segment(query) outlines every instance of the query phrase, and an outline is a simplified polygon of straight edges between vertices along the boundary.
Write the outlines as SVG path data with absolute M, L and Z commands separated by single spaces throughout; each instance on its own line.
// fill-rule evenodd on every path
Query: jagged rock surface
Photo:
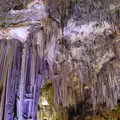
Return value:
M 85 117 L 85 112 L 92 112 L 98 109 L 100 105 L 104 105 L 107 108 L 113 108 L 120 103 L 120 67 L 119 63 L 120 57 L 119 19 L 120 19 L 119 8 L 120 1 L 114 0 L 101 1 L 89 0 L 90 1 L 82 0 L 59 0 L 56 5 L 56 0 L 47 0 L 43 2 L 42 0 L 36 0 L 29 5 L 23 4 L 27 7 L 20 8 L 16 8 L 25 2 L 19 1 L 11 6 L 4 6 L 5 2 L 1 1 L 3 8 L 0 8 L 2 12 L 0 20 L 1 27 L 0 32 L 0 81 L 0 86 L 2 93 L 0 119 L 3 120 L 13 120 L 15 119 L 22 120 L 26 119 L 37 120 L 37 108 L 41 89 L 50 81 L 53 87 L 54 92 L 52 104 L 55 105 L 57 104 L 62 106 L 60 110 L 66 109 L 71 114 L 71 108 L 75 106 L 79 114 L 84 116 L 80 118 L 82 119 Z M 74 119 L 74 117 L 68 114 L 70 119 Z M 55 107 L 57 112 L 59 107 Z M 4 9 L 8 8 L 8 10 Z

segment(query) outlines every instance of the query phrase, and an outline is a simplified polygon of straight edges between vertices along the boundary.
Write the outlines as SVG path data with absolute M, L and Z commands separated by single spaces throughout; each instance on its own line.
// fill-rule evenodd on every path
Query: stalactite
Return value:
M 13 115 L 15 114 L 14 111 L 15 100 L 17 95 L 18 89 L 17 85 L 19 84 L 19 80 L 20 66 L 19 68 L 20 64 L 20 56 L 17 56 L 18 53 L 21 53 L 20 44 L 18 41 L 14 40 L 6 41 L 2 40 L 0 41 L 1 43 L 1 47 L 3 47 L 3 49 L 1 51 L 1 58 L 4 54 L 4 59 L 1 59 L 1 62 L 4 62 L 1 64 L 2 72 L 0 80 L 1 79 L 3 81 L 4 85 L 3 85 L 4 87 L 2 99 L 2 103 L 1 105 L 5 107 L 1 107 L 1 119 L 12 119 L 16 116 Z
M 0 95 L 2 90 L 2 96 L 0 101 L 1 107 L 0 120 L 12 120 L 16 119 L 21 120 L 28 119 L 33 120 L 37 120 L 37 113 L 39 98 L 44 87 L 44 86 L 49 85 L 53 87 L 51 92 L 55 92 L 50 101 L 53 106 L 54 112 L 60 112 L 59 119 L 63 113 L 63 119 L 65 119 L 64 115 L 68 110 L 68 115 L 73 118 L 67 118 L 72 119 L 76 118 L 70 115 L 71 113 L 76 115 L 77 111 L 83 120 L 86 116 L 99 110 L 99 106 L 104 106 L 107 108 L 113 108 L 117 105 L 120 98 L 119 74 L 120 70 L 119 63 L 119 44 L 119 38 L 115 39 L 115 38 L 119 33 L 119 17 L 120 16 L 119 11 L 116 6 L 111 8 L 111 3 L 113 6 L 115 1 L 109 0 L 88 0 L 47 0 L 44 1 L 45 7 L 41 1 L 36 0 L 24 9 L 22 9 L 22 5 L 10 7 L 10 9 L 15 9 L 9 11 L 2 16 L 0 21 L 1 27 L 12 27 L 9 29 L 5 28 L 1 30 L 1 38 L 5 38 L 4 40 L 0 40 Z M 48 89 L 48 94 L 47 98 L 49 99 L 51 93 Z M 26 26 L 21 29 L 15 29 L 19 26 Z M 13 40 L 9 40 L 10 37 Z

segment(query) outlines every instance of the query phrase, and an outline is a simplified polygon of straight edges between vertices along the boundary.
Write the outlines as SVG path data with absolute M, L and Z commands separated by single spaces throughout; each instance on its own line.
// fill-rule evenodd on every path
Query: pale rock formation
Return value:
M 25 1 L 25 3 L 20 1 L 16 2 L 12 0 L 16 4 L 8 3 L 11 5 L 4 6 L 5 2 L 2 0 L 2 4 L 4 7 L 0 9 L 2 12 L 0 20 L 0 77 L 0 95 L 2 92 L 1 103 L 0 120 L 36 120 L 37 116 L 38 104 L 41 91 L 50 80 L 50 85 L 52 85 L 54 93 L 51 104 L 56 105 L 51 107 L 58 112 L 58 105 L 62 106 L 61 110 L 68 110 L 68 119 L 70 116 L 70 108 L 74 107 L 83 111 L 79 113 L 81 116 L 83 112 L 83 119 L 85 116 L 85 112 L 93 112 L 103 105 L 107 108 L 113 108 L 120 102 L 120 61 L 119 63 L 120 56 L 119 19 L 120 21 L 119 6 L 120 2 L 116 0 L 88 0 L 90 1 L 82 0 L 45 0 Z M 73 115 L 70 119 L 74 119 Z

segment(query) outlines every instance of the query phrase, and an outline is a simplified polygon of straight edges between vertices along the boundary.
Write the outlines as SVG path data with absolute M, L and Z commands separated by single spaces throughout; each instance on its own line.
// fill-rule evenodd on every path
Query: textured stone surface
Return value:
M 56 110 L 55 113 L 59 115 L 63 114 L 64 109 L 68 113 L 67 117 L 63 116 L 62 120 L 73 119 L 83 120 L 91 114 L 98 110 L 103 106 L 107 109 L 112 109 L 119 104 L 120 98 L 120 67 L 119 63 L 120 57 L 120 38 L 119 23 L 120 15 L 119 6 L 120 2 L 116 0 L 87 0 L 48 0 L 43 1 L 41 0 L 36 0 L 32 2 L 30 1 L 12 1 L 7 3 L 12 5 L 4 4 L 8 1 L 1 1 L 2 9 L 1 7 L 0 34 L 0 94 L 3 93 L 1 99 L 1 110 L 0 114 L 1 120 L 12 120 L 15 118 L 19 120 L 29 119 L 32 120 L 36 120 L 37 114 L 37 109 L 41 88 L 47 85 L 49 81 L 53 88 L 54 94 L 49 102 L 50 102 L 50 109 Z M 49 98 L 49 88 L 48 93 L 45 97 Z M 30 2 L 30 4 L 26 3 Z
M 31 1 L 32 0 L 21 0 L 23 1 L 19 0 L 15 1 L 17 0 L 1 0 L 0 3 L 0 9 L 1 13 L 4 12 L 6 12 L 12 9 L 19 9 L 17 10 L 22 9 L 26 6 L 27 3 Z

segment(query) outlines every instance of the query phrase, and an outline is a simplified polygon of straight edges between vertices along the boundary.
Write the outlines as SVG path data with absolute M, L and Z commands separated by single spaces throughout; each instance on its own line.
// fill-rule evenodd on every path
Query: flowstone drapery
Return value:
M 107 119 L 109 120 L 114 118 L 119 120 L 120 88 L 120 67 L 119 63 L 120 57 L 120 37 L 119 25 L 120 15 L 119 6 L 120 2 L 116 0 L 100 0 L 88 0 L 90 1 L 82 0 L 33 0 L 28 0 L 25 2 L 18 1 L 14 4 L 15 0 L 12 0 L 13 5 L 11 4 L 2 8 L 0 7 L 1 12 L 0 23 L 0 106 L 0 120 L 38 120 L 36 118 L 52 120 L 95 120 L 103 120 Z M 104 110 L 110 113 L 111 108 L 117 113 L 116 117 L 111 116 L 106 118 Z M 42 100 L 45 103 L 41 103 L 41 98 Z M 92 118 L 89 116 L 96 115 Z M 48 114 L 44 113 L 48 110 Z

